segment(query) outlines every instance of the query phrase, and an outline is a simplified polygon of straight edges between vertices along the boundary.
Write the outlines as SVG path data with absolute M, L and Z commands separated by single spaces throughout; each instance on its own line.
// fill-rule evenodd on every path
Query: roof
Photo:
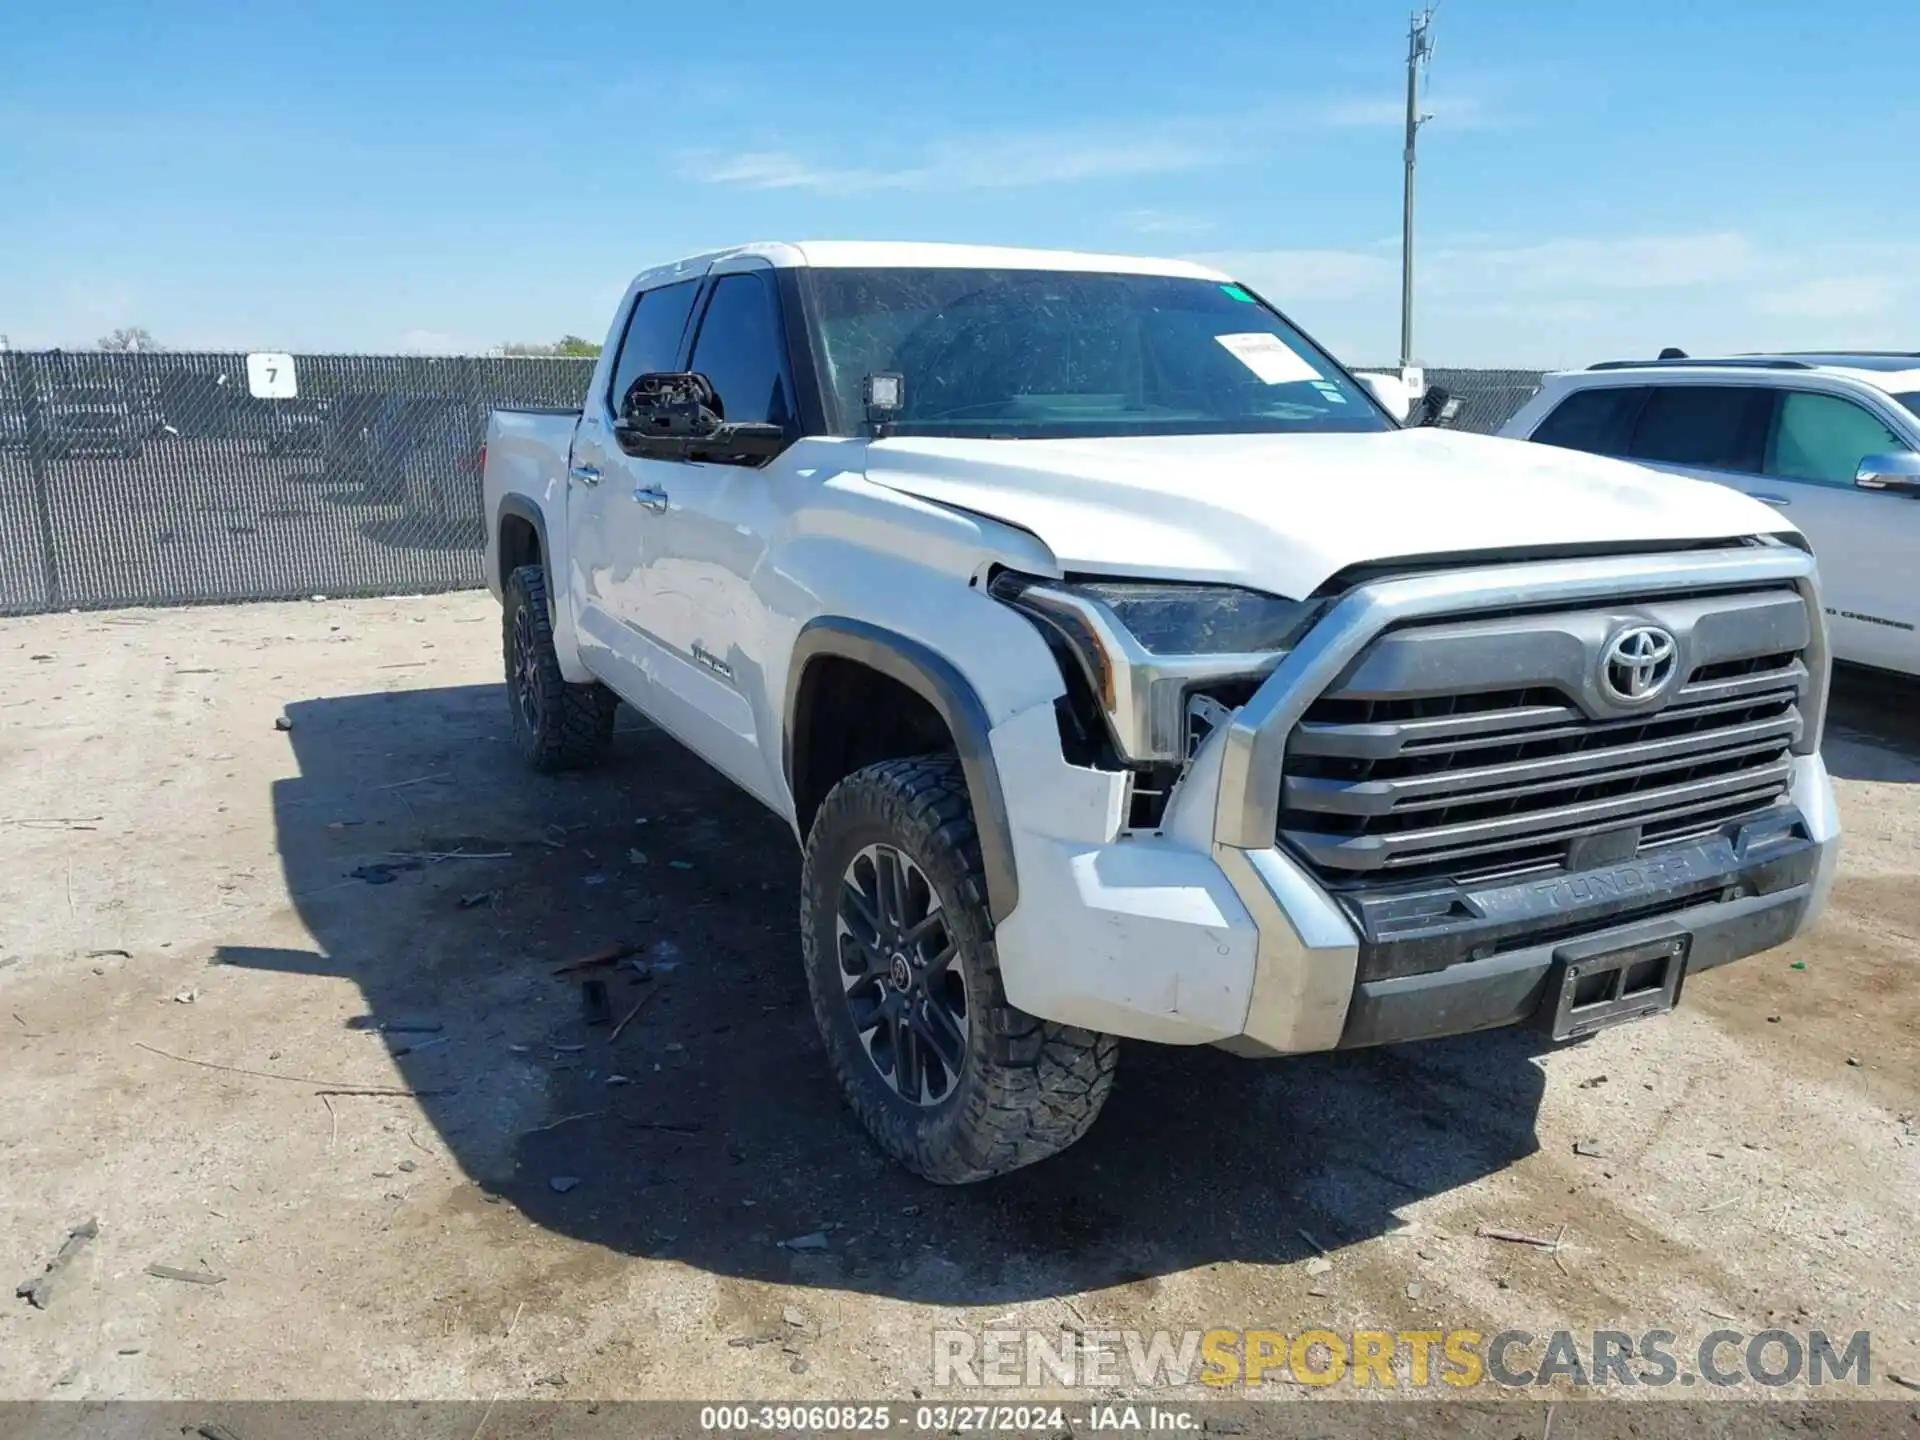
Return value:
M 1723 376 L 1729 371 L 1790 373 L 1805 372 L 1847 377 L 1886 392 L 1901 394 L 1920 391 L 1920 355 L 1889 352 L 1790 352 L 1636 360 L 1602 361 L 1576 373 L 1607 372 L 1620 375 L 1654 371 L 1665 375 L 1690 372 Z
M 988 268 L 1170 276 L 1224 282 L 1231 276 L 1184 260 L 1057 250 L 923 242 L 843 241 L 808 241 L 804 242 L 755 242 L 693 256 L 667 265 L 650 267 L 642 276 L 654 281 L 701 271 L 714 262 L 738 256 L 758 256 L 781 268 Z

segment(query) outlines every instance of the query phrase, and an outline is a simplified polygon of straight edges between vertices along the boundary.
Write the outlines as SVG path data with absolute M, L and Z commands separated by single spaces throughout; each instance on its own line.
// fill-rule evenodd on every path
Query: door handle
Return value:
M 656 487 L 642 486 L 635 489 L 632 497 L 644 508 L 653 512 L 664 512 L 668 509 L 669 497 L 667 492 Z
M 589 465 L 575 465 L 570 468 L 570 477 L 584 485 L 591 486 L 598 485 L 602 478 L 602 472 L 596 467 Z
M 1777 508 L 1788 508 L 1792 502 L 1786 497 L 1777 494 L 1764 492 L 1748 492 L 1752 497 Z

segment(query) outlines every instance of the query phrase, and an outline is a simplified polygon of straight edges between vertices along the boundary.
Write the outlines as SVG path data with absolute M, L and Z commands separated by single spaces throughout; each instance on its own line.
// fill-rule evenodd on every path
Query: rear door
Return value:
M 642 618 L 640 572 L 657 537 L 651 530 L 648 491 L 672 465 L 625 456 L 613 439 L 613 425 L 627 390 L 639 374 L 677 370 L 705 266 L 683 274 L 673 274 L 637 293 L 603 387 L 587 397 L 571 451 L 567 492 L 568 588 L 582 660 L 628 701 L 652 716 L 658 705 L 654 649 Z

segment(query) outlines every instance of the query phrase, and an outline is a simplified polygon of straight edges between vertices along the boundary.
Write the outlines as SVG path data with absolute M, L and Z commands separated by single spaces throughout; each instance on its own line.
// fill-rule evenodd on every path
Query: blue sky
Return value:
M 1099 0 L 829 0 L 809 6 L 726 0 L 676 9 L 580 0 L 545 7 L 488 0 L 261 0 L 249 5 L 14 3 L 0 20 L 0 330 L 16 346 L 85 344 L 118 325 L 143 325 L 172 347 L 465 350 L 577 331 L 598 338 L 625 280 L 645 263 L 756 237 L 947 239 L 1211 257 L 1260 289 L 1350 361 L 1377 364 L 1397 352 L 1400 114 L 1407 5 L 1397 0 Z M 1422 143 L 1417 351 L 1431 365 L 1563 365 L 1679 344 L 1694 351 L 1847 345 L 1920 349 L 1920 87 L 1900 58 L 1916 36 L 1911 0 L 1442 0 Z

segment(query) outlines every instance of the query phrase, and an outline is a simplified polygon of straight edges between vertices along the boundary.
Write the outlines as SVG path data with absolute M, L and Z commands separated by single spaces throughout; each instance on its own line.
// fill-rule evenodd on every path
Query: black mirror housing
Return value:
M 706 376 L 693 372 L 653 372 L 636 377 L 623 400 L 622 411 L 613 428 L 615 440 L 623 452 L 636 458 L 713 461 L 723 463 L 756 463 L 776 456 L 787 446 L 788 436 L 781 426 L 760 422 L 725 422 L 723 402 Z

